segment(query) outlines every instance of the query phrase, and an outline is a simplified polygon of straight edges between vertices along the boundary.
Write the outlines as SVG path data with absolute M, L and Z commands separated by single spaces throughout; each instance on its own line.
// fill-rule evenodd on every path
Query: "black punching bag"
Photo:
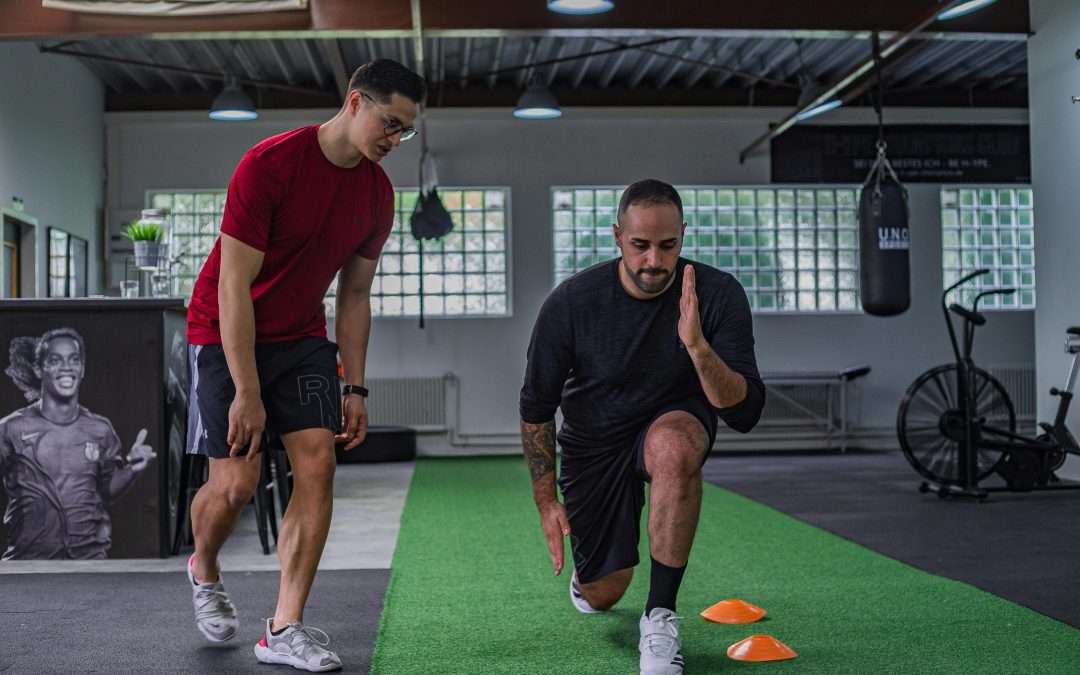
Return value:
M 910 305 L 910 246 L 908 194 L 886 159 L 882 148 L 877 161 L 863 186 L 859 206 L 860 261 L 861 298 L 862 306 L 866 313 L 877 316 L 893 316 L 906 311 Z

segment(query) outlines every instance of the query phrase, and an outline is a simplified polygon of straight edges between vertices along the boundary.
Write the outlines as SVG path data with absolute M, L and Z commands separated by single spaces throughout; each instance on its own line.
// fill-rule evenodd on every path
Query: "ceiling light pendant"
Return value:
M 519 99 L 513 114 L 517 119 L 537 120 L 555 119 L 561 117 L 562 113 L 556 98 L 550 90 L 543 84 L 538 76 L 534 76 L 529 86 Z
M 602 13 L 614 9 L 614 0 L 547 0 L 547 6 L 550 11 L 565 14 L 585 15 Z
M 256 119 L 258 115 L 254 104 L 251 99 L 239 86 L 234 78 L 231 76 L 226 79 L 226 86 L 213 102 L 209 114 L 210 119 L 221 121 L 248 121 Z
M 976 12 L 996 2 L 996 0 L 968 0 L 943 11 L 937 15 L 937 19 L 942 21 L 956 18 Z

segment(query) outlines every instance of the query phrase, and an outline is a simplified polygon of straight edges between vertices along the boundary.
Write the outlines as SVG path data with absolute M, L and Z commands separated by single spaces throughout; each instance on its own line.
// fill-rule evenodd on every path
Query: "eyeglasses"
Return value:
M 397 120 L 384 115 L 383 119 L 384 135 L 388 138 L 400 133 L 400 140 L 404 142 L 409 140 L 416 136 L 418 132 L 414 127 L 405 127 Z M 361 95 L 370 101 L 377 107 L 381 108 L 383 106 L 371 96 L 361 90 Z

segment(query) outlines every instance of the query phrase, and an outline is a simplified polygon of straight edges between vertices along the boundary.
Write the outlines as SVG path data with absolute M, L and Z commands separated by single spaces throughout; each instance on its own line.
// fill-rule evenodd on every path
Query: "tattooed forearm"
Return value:
M 549 498 L 555 499 L 555 426 L 554 421 L 539 424 L 521 423 L 522 445 L 533 483 L 534 497 L 538 503 Z
M 554 421 L 540 424 L 521 423 L 522 440 L 524 452 L 533 481 L 539 480 L 548 474 L 554 472 L 555 460 L 555 440 Z

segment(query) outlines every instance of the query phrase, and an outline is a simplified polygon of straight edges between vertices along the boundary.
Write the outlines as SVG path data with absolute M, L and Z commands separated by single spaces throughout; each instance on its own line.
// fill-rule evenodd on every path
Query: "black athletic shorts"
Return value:
M 326 428 L 339 433 L 341 422 L 341 399 L 337 368 L 337 345 L 322 337 L 306 337 L 297 341 L 255 344 L 256 368 L 267 418 L 267 431 L 279 435 L 310 428 Z M 228 412 L 235 395 L 235 387 L 221 345 L 189 345 L 189 363 L 191 375 L 191 391 L 189 399 L 188 451 L 216 458 L 229 457 L 228 432 Z
M 639 561 L 638 549 L 642 509 L 644 505 L 644 484 L 650 480 L 645 465 L 644 443 L 648 430 L 654 421 L 664 414 L 673 411 L 685 411 L 695 416 L 704 426 L 711 449 L 717 430 L 717 415 L 704 396 L 697 396 L 662 407 L 634 433 L 628 436 L 633 439 L 614 451 L 590 452 L 586 449 L 580 452 L 563 447 L 559 481 L 571 529 L 571 545 L 577 577 L 582 584 L 595 581 L 615 571 L 636 566 Z

